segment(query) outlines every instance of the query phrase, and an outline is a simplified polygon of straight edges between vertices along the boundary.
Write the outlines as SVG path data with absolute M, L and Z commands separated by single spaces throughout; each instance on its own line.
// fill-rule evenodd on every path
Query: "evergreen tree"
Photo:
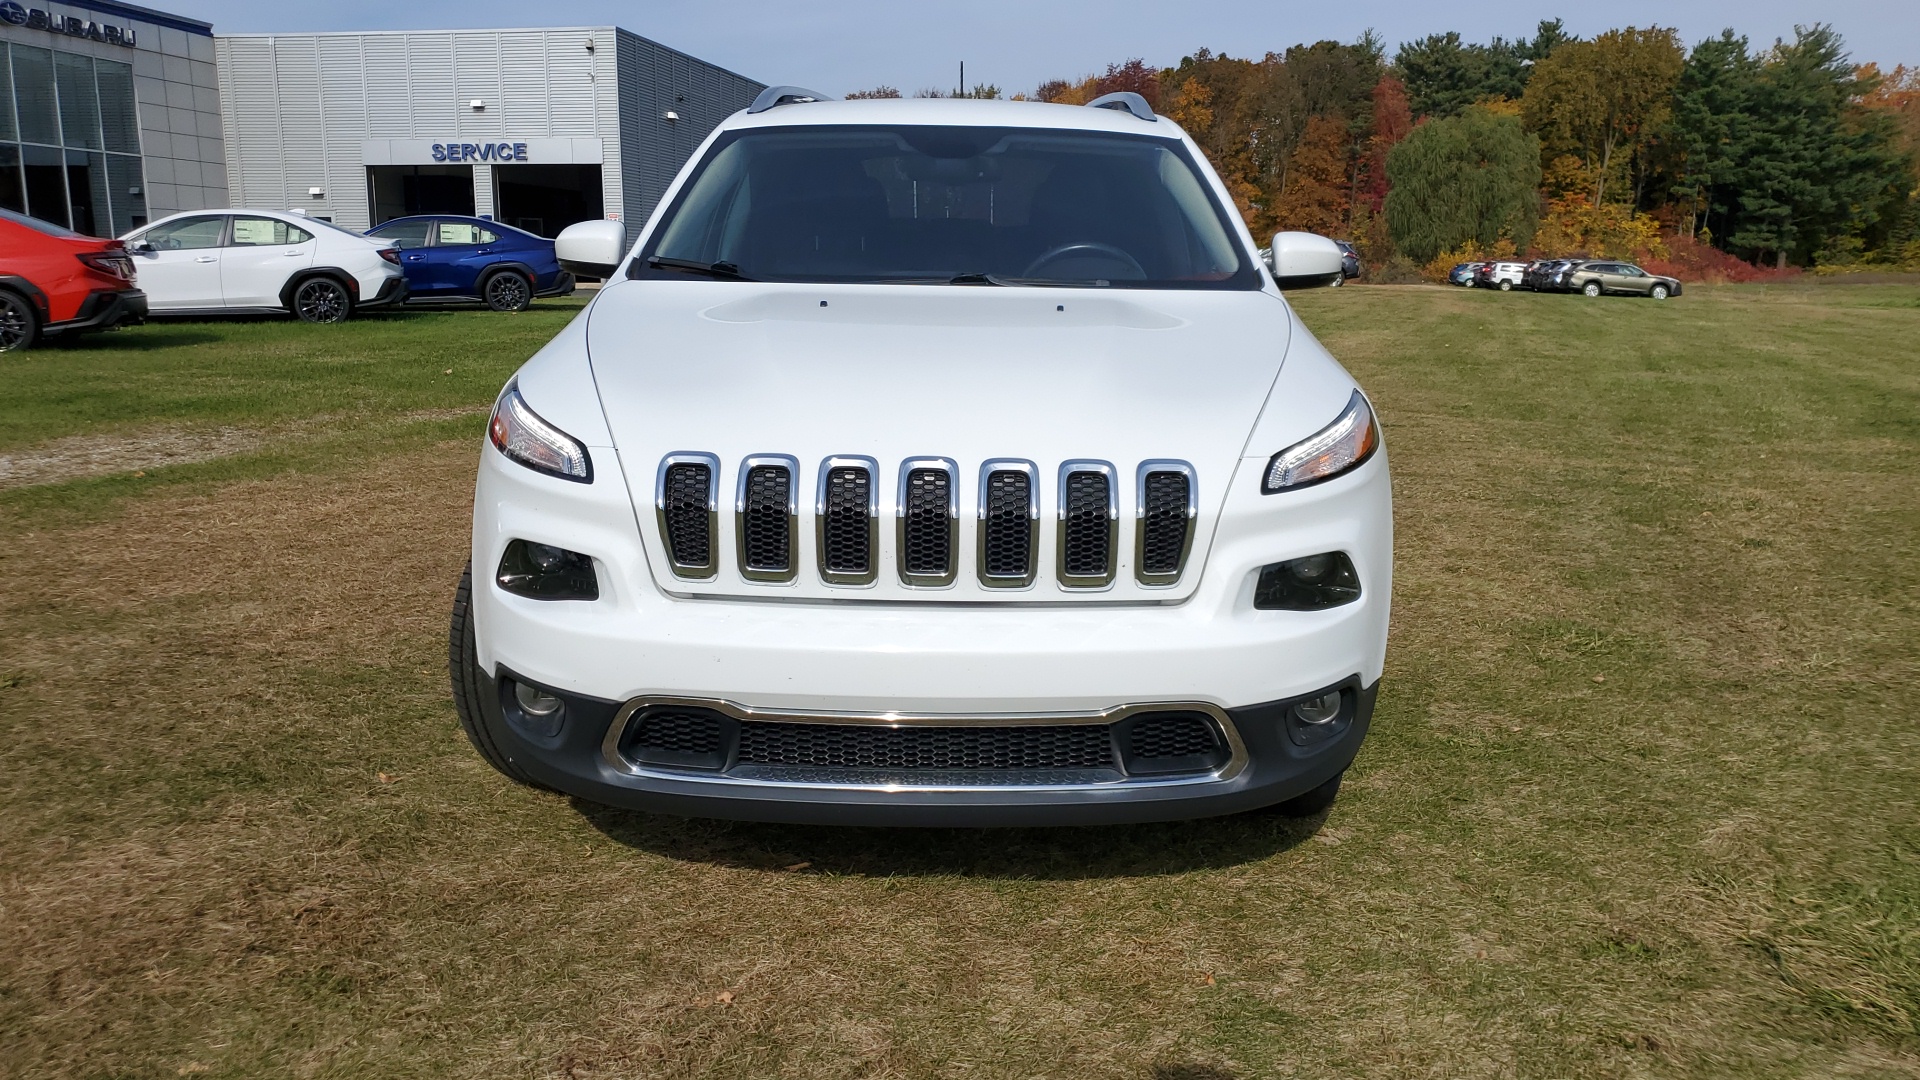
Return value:
M 1720 36 L 1696 44 L 1683 69 L 1675 96 L 1672 125 L 1673 147 L 1680 159 L 1672 195 L 1688 208 L 1690 236 L 1705 227 L 1713 235 L 1731 235 L 1728 215 L 1736 209 L 1742 166 L 1750 152 L 1753 135 L 1753 109 L 1760 64 L 1750 53 L 1748 39 L 1727 28 Z
M 1391 186 L 1385 206 L 1389 232 L 1397 249 L 1420 263 L 1471 241 L 1489 248 L 1505 236 L 1522 250 L 1530 243 L 1539 216 L 1538 187 L 1541 179 L 1539 138 L 1525 131 L 1518 117 L 1498 115 L 1484 109 L 1468 109 L 1459 116 L 1429 122 L 1416 128 L 1387 154 L 1387 170 Z

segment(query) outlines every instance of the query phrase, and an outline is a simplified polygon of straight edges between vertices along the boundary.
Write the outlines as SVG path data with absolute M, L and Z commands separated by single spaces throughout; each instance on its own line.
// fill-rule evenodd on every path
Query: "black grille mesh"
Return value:
M 873 769 L 940 770 L 1102 769 L 1114 767 L 1110 729 L 1105 725 L 1072 725 L 1001 727 L 906 727 L 752 722 L 742 722 L 738 760 L 744 764 Z
M 1142 536 L 1141 572 L 1154 575 L 1170 575 L 1179 573 L 1190 523 L 1187 513 L 1189 494 L 1189 477 L 1179 472 L 1151 472 L 1145 479 L 1141 524 Z
M 723 734 L 722 721 L 718 714 L 706 709 L 659 706 L 645 710 L 638 718 L 630 738 L 631 748 L 643 755 L 648 751 L 690 755 L 717 755 L 722 751 Z
M 779 465 L 760 465 L 750 468 L 743 498 L 742 530 L 743 558 L 746 569 L 765 572 L 784 572 L 789 570 L 790 546 L 789 494 L 791 482 L 790 469 Z
M 1170 713 L 1143 717 L 1133 724 L 1128 739 L 1129 758 L 1175 758 L 1214 754 L 1219 747 L 1213 726 L 1204 717 L 1194 714 Z
M 872 561 L 869 507 L 873 479 L 868 470 L 857 465 L 832 468 L 827 474 L 824 514 L 821 537 L 823 565 L 827 571 L 839 574 L 865 574 L 870 570 Z
M 1030 516 L 1031 477 L 1026 473 L 1018 471 L 994 471 L 989 474 L 985 496 L 985 513 L 983 539 L 983 560 L 985 573 L 991 577 L 1024 578 L 1030 574 L 1031 536 L 1035 525 Z
M 949 508 L 952 477 L 943 469 L 914 469 L 909 474 L 905 495 L 903 540 L 901 556 L 906 573 L 919 576 L 944 576 L 950 572 L 953 558 Z
M 1106 475 L 1095 472 L 1072 472 L 1066 479 L 1064 519 L 1062 523 L 1063 567 L 1065 575 L 1076 577 L 1104 577 L 1110 573 L 1111 545 L 1108 510 L 1110 485 Z
M 709 466 L 697 462 L 669 465 L 662 484 L 663 514 L 668 543 L 674 563 L 682 567 L 711 567 L 711 534 L 709 508 L 711 473 Z

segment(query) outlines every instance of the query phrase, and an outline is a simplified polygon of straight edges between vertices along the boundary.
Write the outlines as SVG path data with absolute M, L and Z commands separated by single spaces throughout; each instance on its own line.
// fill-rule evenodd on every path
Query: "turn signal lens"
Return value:
M 592 480 L 591 460 L 583 445 L 546 421 L 528 407 L 517 391 L 517 382 L 508 385 L 496 405 L 488 428 L 491 441 L 504 455 L 531 469 L 565 479 L 586 483 Z
M 1268 494 L 1300 488 L 1335 478 L 1363 464 L 1379 446 L 1380 438 L 1375 418 L 1365 397 L 1356 389 L 1344 411 L 1327 428 L 1273 456 L 1264 478 L 1262 492 Z

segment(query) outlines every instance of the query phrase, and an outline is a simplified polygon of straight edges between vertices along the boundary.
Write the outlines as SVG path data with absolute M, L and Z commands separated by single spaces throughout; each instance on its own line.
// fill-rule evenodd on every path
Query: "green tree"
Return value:
M 1689 236 L 1703 227 L 1715 234 L 1730 235 L 1726 216 L 1734 207 L 1741 166 L 1751 148 L 1754 97 L 1761 63 L 1750 54 L 1748 39 L 1727 28 L 1720 36 L 1699 42 L 1691 52 L 1681 74 L 1673 105 L 1672 146 L 1679 158 L 1672 194 L 1689 212 Z
M 1498 115 L 1483 109 L 1469 109 L 1457 116 L 1433 121 L 1417 127 L 1388 153 L 1386 167 L 1391 187 L 1384 204 L 1389 233 L 1397 249 L 1422 264 L 1470 241 L 1489 248 L 1505 236 L 1522 250 L 1530 243 L 1539 215 L 1540 149 L 1539 139 L 1525 130 L 1517 117 Z
M 1757 74 L 1752 101 L 1752 137 L 1736 179 L 1739 209 L 1729 244 L 1752 252 L 1757 259 L 1771 252 L 1782 267 L 1790 258 L 1805 261 L 1835 238 L 1872 224 L 1890 188 L 1909 182 L 1891 118 L 1864 108 L 1859 101 L 1875 88 L 1862 80 L 1849 62 L 1839 35 L 1826 25 L 1797 28 L 1793 43 L 1777 42 Z
M 1477 102 L 1498 98 L 1519 99 L 1529 82 L 1530 68 L 1573 39 L 1568 36 L 1560 19 L 1539 22 L 1535 37 L 1529 41 L 1509 42 L 1497 36 L 1487 45 L 1465 43 L 1457 32 L 1438 33 L 1400 47 L 1393 64 L 1406 89 L 1414 116 L 1445 117 L 1456 115 Z
M 1673 30 L 1629 28 L 1604 32 L 1590 41 L 1567 43 L 1538 63 L 1523 98 L 1523 116 L 1529 128 L 1539 134 L 1548 156 L 1573 155 L 1581 158 L 1592 181 L 1592 202 L 1597 206 L 1606 201 L 1611 183 L 1619 186 L 1617 201 L 1635 201 L 1650 169 L 1652 146 L 1671 117 L 1675 89 L 1685 66 L 1685 55 Z

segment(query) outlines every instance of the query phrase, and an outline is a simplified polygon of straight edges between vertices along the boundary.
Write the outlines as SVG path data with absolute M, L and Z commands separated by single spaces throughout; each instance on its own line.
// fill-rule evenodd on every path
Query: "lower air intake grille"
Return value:
M 745 721 L 741 723 L 739 761 L 742 765 L 773 765 L 823 768 L 962 771 L 966 770 L 1109 769 L 1115 767 L 1110 729 L 1105 725 L 1072 725 L 1001 727 L 895 727 Z
M 873 480 L 870 470 L 856 466 L 844 466 L 830 469 L 826 478 L 823 516 L 821 521 L 822 567 L 833 574 L 864 575 L 870 571 L 872 564 L 871 536 L 869 511 Z
M 1106 475 L 1095 472 L 1072 472 L 1066 476 L 1062 523 L 1062 573 L 1068 577 L 1095 579 L 1110 576 L 1112 563 L 1110 519 L 1110 482 Z
M 708 465 L 697 463 L 672 464 L 666 469 L 662 480 L 660 498 L 662 522 L 673 561 L 677 568 L 694 569 L 710 568 L 713 564 L 710 506 L 712 471 Z
M 1212 726 L 1204 717 L 1191 714 L 1166 714 L 1145 717 L 1135 722 L 1129 734 L 1128 751 L 1130 756 L 1145 758 L 1172 758 L 1211 753 L 1219 746 Z
M 635 717 L 627 736 L 626 751 L 630 758 L 643 763 L 697 768 L 719 769 L 725 762 L 733 721 L 713 710 L 695 706 L 660 706 L 647 707 Z
M 1031 516 L 1031 477 L 1026 472 L 1010 471 L 991 471 L 986 483 L 982 538 L 982 565 L 985 575 L 992 578 L 1026 579 L 1031 575 L 1032 537 L 1036 525 Z
M 1145 477 L 1141 513 L 1141 574 L 1155 576 L 1176 576 L 1181 572 L 1191 521 L 1188 515 L 1190 478 L 1180 472 L 1151 472 Z
M 947 470 L 928 468 L 910 470 L 904 489 L 901 557 L 904 574 L 920 578 L 944 578 L 951 576 L 953 563 L 953 542 L 950 511 L 952 492 L 952 476 Z
M 741 512 L 741 554 L 744 570 L 781 575 L 791 570 L 791 541 L 790 498 L 792 475 L 788 467 L 780 465 L 759 465 L 750 467 L 743 490 Z

